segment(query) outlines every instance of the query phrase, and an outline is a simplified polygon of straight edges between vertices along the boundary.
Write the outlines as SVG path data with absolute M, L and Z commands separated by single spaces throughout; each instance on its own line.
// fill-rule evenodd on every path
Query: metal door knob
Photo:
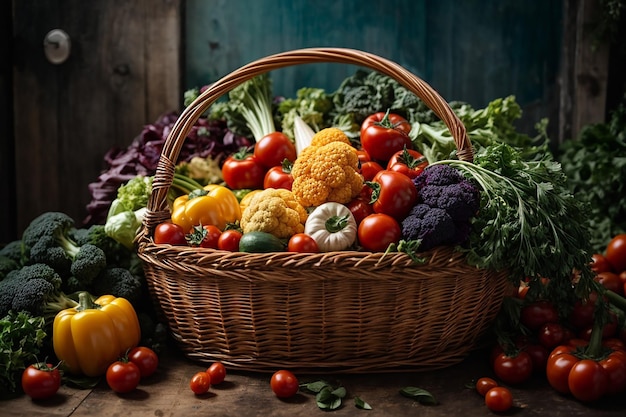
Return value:
M 64 31 L 60 29 L 54 29 L 49 32 L 46 35 L 43 42 L 45 55 L 51 64 L 60 64 L 66 61 L 70 55 L 71 43 L 69 35 Z

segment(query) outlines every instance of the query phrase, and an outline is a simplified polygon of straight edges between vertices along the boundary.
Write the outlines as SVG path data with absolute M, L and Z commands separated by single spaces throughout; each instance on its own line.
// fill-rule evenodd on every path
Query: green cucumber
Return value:
M 253 232 L 244 233 L 241 238 L 239 244 L 239 250 L 242 252 L 256 253 L 279 252 L 285 251 L 286 247 L 286 243 L 284 241 L 269 233 L 260 231 L 251 231 Z

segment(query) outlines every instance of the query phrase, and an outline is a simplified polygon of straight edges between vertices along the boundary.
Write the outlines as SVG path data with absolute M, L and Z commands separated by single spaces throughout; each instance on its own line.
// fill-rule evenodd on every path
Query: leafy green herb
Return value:
M 368 410 L 372 410 L 372 409 L 371 405 L 366 402 L 359 397 L 357 396 L 354 397 L 355 407 L 356 407 L 360 409 Z
M 38 362 L 37 356 L 40 352 L 46 334 L 44 330 L 45 322 L 43 317 L 32 316 L 28 313 L 24 312 L 15 313 L 12 311 L 0 321 L 0 398 L 8 398 L 16 395 L 20 376 L 24 369 L 31 364 Z
M 316 403 L 319 408 L 323 410 L 329 410 L 329 411 L 338 409 L 341 406 L 343 398 L 347 395 L 346 389 L 342 386 L 334 386 L 328 382 L 323 380 L 313 382 L 301 385 L 302 388 L 316 394 Z
M 576 288 L 585 295 L 591 290 L 592 275 L 588 265 L 591 258 L 587 217 L 587 206 L 572 195 L 567 186 L 567 180 L 558 163 L 548 155 L 533 161 L 526 161 L 515 148 L 506 144 L 497 144 L 488 147 L 476 156 L 474 163 L 455 160 L 440 161 L 435 163 L 446 163 L 459 169 L 469 178 L 473 179 L 482 188 L 481 207 L 473 225 L 468 252 L 468 262 L 485 269 L 508 270 L 513 282 L 518 283 L 520 279 L 528 277 L 534 280 L 543 277 L 549 277 L 556 293 L 559 297 L 571 287 L 571 276 L 574 270 L 581 271 L 580 283 Z
M 410 398 L 424 405 L 436 405 L 439 403 L 436 399 L 433 394 L 428 391 L 421 388 L 409 386 L 400 390 L 400 394 L 408 398 Z

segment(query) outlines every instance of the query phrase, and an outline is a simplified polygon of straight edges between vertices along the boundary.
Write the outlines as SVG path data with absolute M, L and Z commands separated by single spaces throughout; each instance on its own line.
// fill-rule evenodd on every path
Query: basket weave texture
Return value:
M 421 370 L 442 368 L 459 362 L 475 347 L 492 323 L 510 286 L 503 272 L 479 269 L 467 264 L 464 255 L 450 247 L 439 247 L 421 254 L 427 262 L 418 265 L 405 253 L 378 253 L 349 251 L 308 254 L 284 252 L 268 253 L 242 253 L 154 244 L 151 233 L 157 224 L 170 217 L 166 194 L 172 182 L 175 164 L 182 145 L 194 124 L 215 101 L 239 84 L 260 74 L 287 66 L 324 62 L 345 63 L 369 68 L 392 77 L 417 95 L 446 123 L 456 143 L 459 159 L 472 161 L 472 149 L 464 126 L 442 97 L 426 83 L 396 63 L 366 52 L 342 48 L 308 48 L 271 55 L 241 67 L 214 83 L 183 111 L 168 137 L 161 155 L 145 220 L 137 241 L 151 296 L 182 352 L 191 359 L 206 363 L 218 360 L 233 368 L 254 371 L 272 371 L 282 368 L 313 372 L 377 372 L 412 369 Z

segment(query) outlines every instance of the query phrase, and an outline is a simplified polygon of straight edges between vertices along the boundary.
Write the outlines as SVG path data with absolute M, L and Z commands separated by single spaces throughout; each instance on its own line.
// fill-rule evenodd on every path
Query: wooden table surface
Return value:
M 161 356 L 158 370 L 154 375 L 142 381 L 138 389 L 129 394 L 119 395 L 110 390 L 103 380 L 92 390 L 83 390 L 62 386 L 56 396 L 48 400 L 35 402 L 25 396 L 6 401 L 0 401 L 0 416 L 125 416 L 236 416 L 240 417 L 259 416 L 306 416 L 325 415 L 317 406 L 313 395 L 301 392 L 289 400 L 281 400 L 275 397 L 269 385 L 270 374 L 228 371 L 225 383 L 211 387 L 207 395 L 195 396 L 189 388 L 189 381 L 195 372 L 206 369 L 204 365 L 190 361 L 175 348 L 169 347 Z M 425 372 L 407 372 L 366 375 L 297 375 L 301 383 L 324 379 L 337 382 L 346 388 L 347 395 L 340 409 L 329 412 L 335 416 L 459 416 L 465 417 L 497 415 L 486 408 L 481 397 L 474 391 L 466 388 L 466 384 L 482 376 L 492 376 L 484 352 L 476 352 L 460 364 L 444 369 Z M 626 412 L 626 396 L 604 400 L 597 404 L 585 405 L 569 397 L 561 395 L 548 386 L 545 378 L 537 377 L 522 386 L 511 388 L 514 396 L 514 408 L 501 415 L 522 416 L 624 416 Z M 432 393 L 440 403 L 435 406 L 425 406 L 399 394 L 400 389 L 408 386 L 423 388 Z M 357 409 L 354 404 L 355 395 L 372 405 L 372 410 Z

